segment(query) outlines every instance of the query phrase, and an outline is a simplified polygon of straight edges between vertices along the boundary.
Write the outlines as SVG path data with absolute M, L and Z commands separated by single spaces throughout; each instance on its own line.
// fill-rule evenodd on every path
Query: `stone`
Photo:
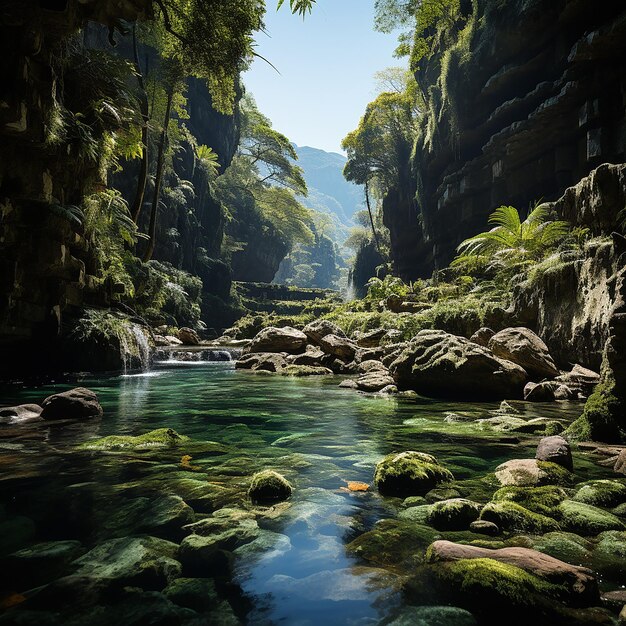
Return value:
M 578 485 L 578 489 L 572 499 L 576 501 L 598 507 L 609 508 L 613 508 L 621 504 L 626 502 L 626 484 L 616 480 L 611 480 L 605 479 L 589 481 Z
M 196 346 L 200 344 L 200 339 L 196 331 L 190 328 L 186 327 L 181 327 L 178 332 L 178 338 L 182 343 L 184 345 Z
M 319 345 L 322 338 L 326 337 L 328 335 L 333 335 L 338 337 L 345 338 L 346 336 L 342 329 L 334 323 L 327 320 L 320 319 L 307 324 L 303 329 L 304 333 L 312 343 Z
M 545 381 L 540 383 L 528 382 L 525 386 L 523 392 L 524 400 L 531 402 L 553 402 L 556 398 L 556 392 L 562 386 L 553 381 Z
M 543 486 L 532 486 L 528 487 L 518 486 L 510 486 L 502 487 L 493 494 L 492 499 L 495 502 L 513 502 L 533 512 L 550 517 L 554 517 L 558 516 L 558 507 L 560 503 L 568 497 L 567 491 L 561 487 L 554 485 L 547 485 Z
M 501 485 L 505 486 L 509 485 L 524 486 L 538 486 L 550 484 L 566 484 L 571 481 L 572 477 L 570 473 L 564 468 L 554 463 L 547 462 L 534 459 L 514 459 L 500 465 L 496 468 L 495 473 L 497 479 Z
M 24 404 L 20 405 L 0 408 L 0 423 L 5 422 L 12 423 L 25 421 L 35 419 L 39 419 L 43 410 L 41 406 L 34 404 Z
M 432 504 L 445 500 L 457 498 L 461 496 L 460 492 L 456 489 L 449 487 L 440 487 L 438 488 L 432 489 L 427 493 L 426 493 L 424 498 L 426 502 Z
M 541 378 L 554 378 L 560 374 L 546 345 L 533 331 L 524 327 L 515 327 L 502 330 L 492 336 L 487 346 L 496 356 L 513 362 L 524 368 L 530 376 Z
M 348 363 L 354 359 L 356 351 L 356 345 L 352 340 L 332 334 L 330 334 L 320 339 L 319 343 L 322 350 L 328 354 L 336 357 Z
M 254 337 L 250 343 L 244 350 L 245 353 L 281 353 L 279 352 L 295 353 L 303 351 L 307 343 L 307 335 L 301 331 L 291 327 L 287 326 L 280 328 L 272 327 L 268 327 L 262 330 Z
M 477 622 L 471 613 L 461 608 L 448 606 L 407 606 L 400 613 L 394 617 L 392 621 L 386 622 L 387 626 L 476 626 Z
M 163 594 L 171 601 L 180 606 L 192 609 L 200 613 L 209 611 L 215 607 L 219 602 L 219 598 L 215 586 L 215 580 L 207 578 L 178 578 L 170 583 L 163 591 Z
M 308 376 L 332 376 L 334 375 L 333 371 L 328 368 L 320 366 L 301 365 L 291 364 L 287 364 L 286 366 L 277 371 L 279 374 L 285 376 L 303 377 Z
M 364 333 L 360 333 L 358 337 L 355 337 L 358 346 L 364 348 L 368 348 L 377 347 L 380 343 L 382 339 L 387 333 L 386 329 L 382 328 L 378 328 Z
M 616 473 L 626 474 L 626 449 L 621 450 L 616 459 L 613 469 Z
M 175 346 L 182 345 L 183 345 L 183 343 L 178 337 L 171 335 L 167 335 L 166 334 L 165 339 L 167 341 L 167 345 Z
M 501 532 L 499 527 L 493 522 L 478 519 L 474 521 L 470 524 L 469 528 L 472 532 L 489 536 L 497 536 Z
M 495 331 L 487 327 L 481 327 L 470 337 L 470 341 L 484 347 L 488 347 L 489 340 L 495 335 Z
M 565 438 L 559 435 L 545 437 L 541 439 L 537 447 L 535 458 L 540 461 L 548 461 L 560 465 L 570 471 L 573 471 L 573 463 L 570 444 Z
M 71 419 L 85 419 L 102 417 L 103 411 L 96 394 L 92 391 L 82 387 L 78 387 L 65 392 L 54 394 L 46 398 L 42 403 L 42 408 L 41 417 L 46 420 Z
M 532 549 L 521 547 L 509 547 L 496 550 L 474 546 L 457 544 L 444 540 L 434 542 L 428 549 L 426 558 L 429 563 L 446 562 L 451 562 L 480 559 L 487 559 L 515 567 L 554 584 L 566 588 L 573 600 L 573 604 L 584 606 L 599 602 L 599 592 L 597 578 L 591 569 L 568 564 L 553 557 Z
M 426 522 L 438 530 L 464 530 L 468 529 L 471 523 L 479 518 L 482 507 L 480 504 L 464 498 L 455 498 L 441 501 L 432 505 Z
M 410 388 L 423 395 L 430 396 L 472 398 L 520 398 L 527 376 L 525 370 L 512 362 L 497 358 L 491 351 L 468 340 L 439 330 L 421 330 L 409 345 L 391 365 L 390 370 L 400 388 Z
M 362 391 L 369 392 L 373 392 L 380 391 L 386 387 L 394 385 L 394 379 L 384 370 L 374 370 L 359 377 L 356 381 L 357 388 Z
M 356 381 L 351 379 L 348 379 L 343 381 L 337 386 L 341 388 L 354 389 L 358 389 L 358 385 Z
M 124 449 L 139 450 L 165 448 L 173 447 L 189 441 L 188 437 L 178 434 L 175 430 L 168 428 L 160 428 L 141 435 L 136 436 L 118 435 L 113 435 L 98 439 L 89 441 L 79 446 L 80 449 L 91 450 L 120 450 Z
M 439 463 L 436 458 L 428 454 L 414 451 L 407 451 L 388 455 L 376 465 L 374 481 L 379 491 L 384 495 L 423 495 L 438 485 L 444 483 L 451 482 L 454 478 L 451 472 Z
M 183 573 L 187 576 L 213 576 L 218 575 L 223 576 L 228 574 L 231 570 L 234 558 L 231 552 L 220 548 L 218 543 L 212 538 L 193 534 L 184 538 L 180 545 L 179 554 L 179 558 L 183 568 Z
M 375 371 L 379 371 L 388 374 L 388 368 L 383 364 L 379 361 L 375 360 L 366 360 L 358 364 L 358 372 L 361 374 L 367 374 Z
M 272 470 L 264 470 L 253 475 L 250 487 L 248 491 L 248 495 L 254 502 L 263 503 L 267 503 L 276 502 L 288 499 L 291 496 L 293 489 L 290 483 L 280 474 Z
M 290 355 L 287 359 L 288 363 L 296 365 L 304 365 L 315 366 L 319 365 L 326 354 L 320 349 L 317 346 L 307 345 L 304 353 L 297 355 Z
M 481 512 L 480 519 L 495 523 L 501 530 L 523 532 L 542 533 L 559 530 L 559 525 L 555 520 L 548 516 L 533 512 L 514 502 L 510 501 L 501 501 L 497 502 L 490 502 L 484 506 Z
M 583 536 L 593 536 L 606 531 L 617 530 L 624 530 L 626 527 L 622 521 L 616 516 L 595 506 L 571 500 L 565 500 L 559 506 L 559 511 L 561 518 L 561 525 L 567 530 Z

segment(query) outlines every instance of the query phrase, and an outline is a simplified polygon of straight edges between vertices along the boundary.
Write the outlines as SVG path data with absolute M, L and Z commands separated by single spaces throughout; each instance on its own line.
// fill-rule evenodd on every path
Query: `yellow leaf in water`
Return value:
M 353 481 L 347 481 L 347 487 L 349 491 L 356 492 L 364 492 L 369 490 L 369 484 L 363 482 Z

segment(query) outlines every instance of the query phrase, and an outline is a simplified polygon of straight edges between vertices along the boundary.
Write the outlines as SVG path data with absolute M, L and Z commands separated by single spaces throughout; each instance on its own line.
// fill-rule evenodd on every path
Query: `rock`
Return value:
M 567 589 L 573 604 L 580 606 L 591 605 L 599 601 L 599 593 L 597 580 L 593 572 L 589 569 L 569 564 L 532 549 L 520 547 L 510 547 L 492 550 L 487 548 L 458 544 L 443 540 L 434 542 L 428 549 L 426 557 L 427 561 L 432 563 L 441 562 L 454 562 L 481 559 L 487 559 L 518 568 L 553 584 Z
M 617 473 L 626 474 L 626 449 L 622 449 L 618 455 L 614 465 L 613 470 Z
M 0 408 L 0 422 L 9 422 L 9 423 L 25 421 L 33 419 L 39 419 L 43 410 L 41 406 L 34 404 L 24 404 L 15 406 Z
M 461 608 L 448 606 L 407 606 L 397 615 L 390 622 L 386 622 L 387 626 L 476 626 L 477 622 L 471 613 Z
M 500 534 L 500 530 L 498 526 L 494 523 L 486 520 L 481 520 L 479 519 L 472 522 L 469 527 L 472 532 L 489 536 L 496 536 Z
M 556 399 L 555 395 L 560 386 L 559 384 L 553 381 L 543 381 L 545 382 L 538 383 L 530 382 L 525 385 L 523 392 L 524 400 L 535 402 L 550 402 Z
M 186 327 L 181 327 L 178 332 L 178 338 L 182 343 L 183 345 L 187 345 L 196 346 L 200 344 L 200 339 L 196 331 L 190 328 Z
M 379 491 L 385 495 L 423 495 L 441 483 L 447 483 L 454 479 L 452 473 L 444 467 L 431 455 L 413 451 L 387 455 L 384 459 L 377 464 L 374 476 L 374 481 Z
M 384 388 L 394 385 L 394 379 L 384 370 L 375 370 L 361 376 L 356 380 L 357 388 L 362 391 L 369 392 L 373 392 L 380 391 Z
M 584 503 L 571 500 L 565 500 L 559 506 L 559 511 L 562 521 L 561 523 L 564 528 L 572 532 L 585 536 L 593 536 L 606 531 L 615 530 L 623 530 L 626 528 L 624 524 L 618 517 L 599 508 Z
M 220 602 L 215 585 L 215 580 L 207 578 L 180 578 L 173 581 L 164 589 L 163 594 L 171 601 L 180 606 L 192 609 L 201 613 L 211 611 Z
M 358 368 L 358 372 L 362 374 L 366 374 L 370 373 L 374 371 L 378 371 L 389 374 L 388 368 L 383 365 L 380 361 L 374 360 L 366 360 L 359 363 Z
M 382 388 L 378 393 L 378 395 L 383 396 L 388 396 L 395 395 L 399 394 L 397 386 L 394 384 L 389 384 Z
M 127 537 L 109 540 L 96 546 L 73 563 L 77 569 L 72 577 L 106 580 L 107 585 L 136 586 L 146 589 L 162 589 L 172 580 L 180 576 L 181 566 L 177 560 L 178 546 L 168 541 L 148 536 L 142 537 Z
M 570 482 L 572 478 L 570 473 L 564 468 L 554 463 L 536 460 L 537 459 L 515 459 L 504 463 L 496 468 L 495 473 L 497 479 L 503 487 L 508 485 L 525 486 L 536 486 L 552 484 L 566 484 Z
M 431 504 L 445 500 L 457 498 L 460 498 L 461 495 L 459 491 L 453 488 L 447 487 L 442 487 L 433 489 L 426 493 L 424 498 L 426 502 Z
M 443 500 L 432 505 L 426 522 L 438 530 L 464 530 L 468 529 L 471 523 L 479 518 L 482 507 L 480 504 L 463 498 L 455 498 L 447 500 Z
M 277 371 L 280 375 L 287 376 L 301 377 L 310 376 L 332 376 L 334 375 L 333 371 L 328 368 L 320 366 L 299 365 L 289 364 Z
M 573 471 L 573 463 L 570 444 L 566 439 L 558 435 L 546 437 L 541 439 L 537 447 L 535 458 L 540 461 L 548 461 L 560 465 L 570 471 Z
M 386 335 L 387 331 L 383 328 L 377 328 L 379 329 L 372 330 L 368 332 L 362 333 L 357 337 L 355 337 L 358 346 L 364 348 L 370 348 L 378 346 L 382 338 Z
M 190 441 L 188 437 L 178 434 L 175 430 L 168 428 L 160 428 L 138 436 L 113 435 L 98 439 L 89 441 L 79 446 L 80 449 L 91 450 L 116 450 L 129 449 L 138 450 L 173 447 L 185 442 Z
M 495 335 L 495 331 L 487 327 L 481 327 L 470 337 L 470 341 L 484 347 L 488 347 L 489 340 Z
M 165 347 L 170 345 L 170 344 L 166 336 L 155 334 L 154 337 L 154 342 L 156 347 Z
M 304 365 L 315 366 L 320 365 L 322 359 L 324 358 L 325 354 L 322 350 L 315 346 L 307 345 L 306 348 L 305 353 L 297 355 L 290 355 L 287 359 L 288 363 L 296 365 Z
M 287 366 L 286 353 L 254 353 L 241 356 L 237 361 L 235 365 L 236 369 L 249 369 L 257 371 L 280 372 L 283 368 Z
M 558 505 L 569 496 L 563 487 L 552 485 L 531 487 L 509 486 L 501 488 L 493 494 L 492 499 L 495 502 L 513 502 L 533 512 L 541 514 L 550 517 L 558 516 Z
M 521 367 L 511 362 L 495 357 L 491 351 L 464 338 L 455 336 L 440 330 L 421 330 L 409 345 L 391 365 L 390 370 L 400 388 L 411 388 L 423 395 L 431 396 L 477 398 L 514 398 L 521 397 L 523 387 L 527 379 L 527 374 Z
M 285 500 L 291 496 L 293 489 L 290 483 L 280 474 L 272 470 L 265 470 L 254 474 L 248 493 L 249 497 L 255 502 L 262 503 L 275 502 Z
M 307 336 L 301 331 L 288 326 L 280 328 L 272 327 L 268 327 L 262 330 L 254 337 L 250 343 L 244 350 L 245 353 L 278 353 L 282 352 L 291 353 L 296 353 L 304 350 L 307 343 Z
M 220 548 L 218 543 L 211 537 L 207 537 L 194 534 L 188 536 L 181 542 L 179 552 L 179 558 L 183 568 L 184 575 L 201 576 L 213 576 L 217 575 L 221 576 L 228 575 L 231 569 L 234 558 L 231 552 Z
M 517 415 L 521 413 L 519 409 L 510 403 L 504 400 L 500 404 L 499 409 L 498 407 L 498 412 L 507 415 Z
M 605 480 L 589 481 L 578 485 L 578 489 L 572 499 L 575 501 L 598 507 L 609 508 L 613 508 L 625 502 L 626 502 L 626 485 L 618 480 Z
M 503 329 L 492 336 L 487 346 L 496 356 L 513 362 L 524 368 L 530 376 L 541 378 L 554 378 L 560 374 L 551 356 L 545 343 L 530 329 L 523 327 Z
M 330 334 L 320 339 L 319 343 L 321 348 L 326 353 L 336 357 L 346 362 L 352 361 L 354 359 L 356 351 L 356 345 L 353 341 L 346 338 Z
M 537 533 L 542 533 L 559 530 L 559 524 L 553 519 L 541 514 L 535 513 L 512 501 L 502 501 L 498 502 L 491 502 L 485 505 L 480 514 L 480 519 L 492 522 L 498 526 L 501 530 Z
M 411 506 L 399 512 L 398 516 L 398 520 L 409 521 L 416 524 L 426 524 L 432 509 L 432 505 L 427 504 L 421 505 Z
M 584 399 L 586 396 L 577 390 L 567 385 L 563 384 L 559 384 L 559 385 L 554 391 L 554 399 L 561 401 Z
M 306 325 L 303 329 L 304 333 L 312 343 L 319 345 L 322 338 L 326 337 L 328 335 L 332 335 L 343 338 L 347 337 L 340 327 L 330 321 L 321 319 L 312 322 Z
M 183 343 L 178 337 L 171 335 L 166 335 L 165 338 L 167 342 L 167 345 L 177 346 L 179 345 L 183 345 Z
M 575 563 L 590 562 L 593 546 L 590 542 L 575 534 L 559 531 L 544 534 L 533 542 L 533 549 L 543 552 L 561 560 L 571 563 Z
M 350 389 L 358 389 L 358 385 L 356 381 L 351 379 L 349 379 L 342 381 L 338 386 L 338 387 Z
M 576 364 L 570 372 L 563 373 L 554 379 L 574 392 L 585 397 L 589 396 L 596 384 L 600 383 L 600 374 Z
M 69 419 L 77 419 L 98 418 L 103 416 L 103 410 L 96 394 L 90 390 L 82 387 L 78 387 L 68 391 L 52 395 L 46 398 L 42 403 L 42 408 L 41 417 L 46 420 Z

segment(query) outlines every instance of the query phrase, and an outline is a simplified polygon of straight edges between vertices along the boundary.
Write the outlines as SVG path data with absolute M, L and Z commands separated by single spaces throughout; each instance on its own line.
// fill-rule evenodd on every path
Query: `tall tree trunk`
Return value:
M 133 43 L 134 65 L 138 83 L 140 95 L 140 110 L 142 117 L 142 129 L 141 133 L 142 153 L 141 162 L 136 191 L 131 210 L 134 222 L 138 225 L 143 204 L 148 174 L 149 164 L 148 142 L 149 140 L 149 112 L 148 97 L 139 60 L 137 44 L 136 29 L 136 23 L 133 26 Z
M 167 102 L 165 116 L 162 130 L 159 141 L 154 191 L 151 209 L 149 229 L 149 242 L 143 257 L 143 261 L 146 262 L 150 260 L 154 252 L 156 235 L 157 213 L 160 195 L 160 190 L 163 176 L 164 158 L 165 148 L 168 135 L 168 129 L 174 92 L 174 87 L 171 87 L 167 94 Z
M 368 182 L 366 180 L 365 185 L 365 194 L 366 204 L 369 216 L 372 231 L 376 247 L 379 254 L 384 259 L 381 249 L 378 235 L 375 226 L 372 212 L 370 203 Z

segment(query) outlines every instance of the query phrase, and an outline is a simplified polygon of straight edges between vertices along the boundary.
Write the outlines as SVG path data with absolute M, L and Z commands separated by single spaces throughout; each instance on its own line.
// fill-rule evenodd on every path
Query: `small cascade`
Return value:
M 138 324 L 130 323 L 127 328 L 126 332 L 120 333 L 119 338 L 123 374 L 127 374 L 132 371 L 146 371 L 150 369 L 151 355 L 151 349 L 144 329 Z
M 138 357 L 140 361 L 140 367 L 142 371 L 148 370 L 150 366 L 151 355 L 151 351 L 149 343 L 143 328 L 136 324 L 131 325 L 131 331 L 135 339 L 136 345 L 138 352 Z
M 178 346 L 174 347 L 166 347 L 158 349 L 156 355 L 156 362 L 163 366 L 207 363 L 218 362 L 230 362 L 235 360 L 241 355 L 241 349 L 227 346 L 210 348 L 198 347 L 185 347 Z

